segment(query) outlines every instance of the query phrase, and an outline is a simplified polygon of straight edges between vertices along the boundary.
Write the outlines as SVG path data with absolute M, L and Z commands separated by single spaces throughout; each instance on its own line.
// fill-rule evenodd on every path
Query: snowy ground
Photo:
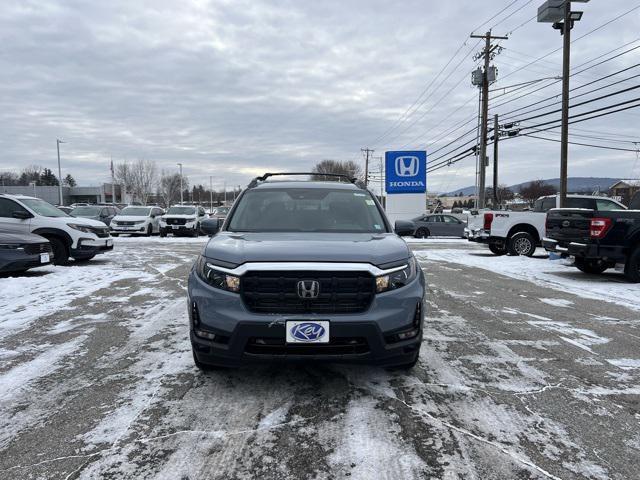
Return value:
M 482 247 L 457 240 L 431 239 L 413 243 L 430 285 L 425 337 L 419 365 L 410 373 L 340 365 L 264 366 L 202 374 L 192 365 L 184 300 L 187 273 L 205 239 L 118 238 L 115 251 L 83 265 L 40 268 L 20 278 L 0 278 L 0 478 L 223 478 L 334 478 L 621 479 L 640 478 L 637 468 L 640 446 L 640 287 L 624 283 L 619 273 L 591 277 L 543 258 L 493 257 Z

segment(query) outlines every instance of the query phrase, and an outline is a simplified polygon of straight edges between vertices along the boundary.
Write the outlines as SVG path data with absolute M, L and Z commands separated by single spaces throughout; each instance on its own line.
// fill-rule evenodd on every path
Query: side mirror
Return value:
M 25 220 L 32 218 L 31 214 L 25 211 L 15 211 L 12 213 L 12 217 L 16 219 Z
M 414 234 L 416 227 L 415 222 L 399 220 L 395 222 L 394 230 L 397 235 L 402 236 L 409 236 Z
M 156 217 L 156 215 L 155 214 L 151 214 L 150 217 L 150 218 L 155 219 Z
M 201 229 L 206 235 L 212 236 L 216 235 L 220 229 L 221 223 L 218 219 L 212 218 L 214 219 L 206 219 L 202 221 L 201 225 Z

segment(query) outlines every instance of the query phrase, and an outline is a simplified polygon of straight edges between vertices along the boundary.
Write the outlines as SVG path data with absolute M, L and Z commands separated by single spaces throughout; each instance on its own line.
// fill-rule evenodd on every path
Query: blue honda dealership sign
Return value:
M 390 194 L 415 193 L 426 193 L 426 174 L 427 156 L 426 151 L 389 151 L 385 153 L 386 179 L 386 191 Z

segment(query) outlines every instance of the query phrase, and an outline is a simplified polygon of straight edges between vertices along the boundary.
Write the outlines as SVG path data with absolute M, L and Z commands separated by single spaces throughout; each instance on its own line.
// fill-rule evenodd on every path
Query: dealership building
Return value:
M 80 186 L 72 187 L 62 186 L 63 205 L 69 205 L 75 203 L 88 203 L 92 204 L 101 203 L 125 203 L 120 185 L 115 185 L 115 199 L 112 193 L 112 184 L 108 183 L 99 186 L 86 187 Z M 30 186 L 0 186 L 0 192 L 12 195 L 25 195 L 40 198 L 52 204 L 59 205 L 59 186 L 42 186 L 32 185 Z

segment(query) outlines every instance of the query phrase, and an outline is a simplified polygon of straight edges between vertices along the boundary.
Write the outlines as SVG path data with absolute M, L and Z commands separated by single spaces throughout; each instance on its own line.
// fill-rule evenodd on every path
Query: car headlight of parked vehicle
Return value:
M 24 245 L 22 244 L 0 244 L 0 250 L 24 250 Z
M 196 270 L 198 275 L 201 279 L 212 287 L 232 292 L 239 292 L 240 288 L 240 278 L 237 276 L 226 274 L 226 273 L 216 269 L 216 266 L 208 263 L 205 257 L 200 256 L 196 264 Z
M 409 260 L 406 268 L 390 274 L 376 277 L 376 292 L 380 293 L 397 289 L 405 286 L 414 280 L 417 276 L 418 268 L 416 259 L 412 256 Z
M 94 233 L 91 227 L 85 225 L 77 224 L 68 224 L 68 226 L 76 230 L 87 233 Z

